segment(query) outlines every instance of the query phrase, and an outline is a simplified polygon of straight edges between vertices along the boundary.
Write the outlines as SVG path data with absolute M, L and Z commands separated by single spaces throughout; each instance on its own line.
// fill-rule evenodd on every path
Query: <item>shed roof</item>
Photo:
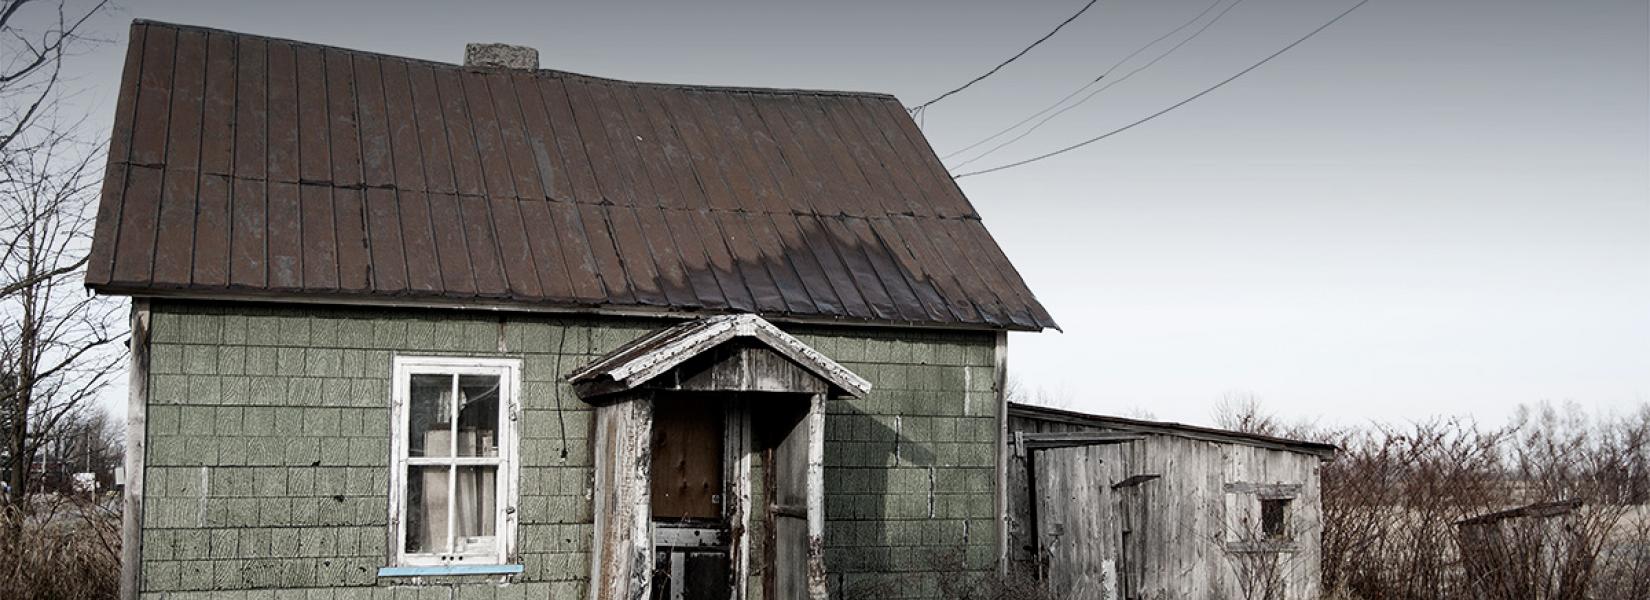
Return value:
M 131 34 L 86 283 L 98 293 L 293 298 L 679 313 L 757 312 L 771 317 L 1030 330 L 1055 327 L 895 97 L 882 94 L 631 83 L 564 72 L 472 68 L 190 26 L 135 21 Z
M 1314 455 L 1324 460 L 1333 460 L 1338 449 L 1335 445 L 1170 422 L 1152 421 L 1086 413 L 1019 403 L 1008 403 L 1009 417 L 1033 420 L 1065 423 L 1096 428 L 1111 431 L 1165 435 L 1215 442 L 1239 444 Z

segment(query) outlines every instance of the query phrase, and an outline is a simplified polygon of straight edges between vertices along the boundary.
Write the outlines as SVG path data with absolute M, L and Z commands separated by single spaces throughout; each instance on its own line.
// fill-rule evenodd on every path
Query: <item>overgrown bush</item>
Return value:
M 1650 518 L 1644 506 L 1650 499 L 1650 407 L 1624 417 L 1588 420 L 1577 407 L 1523 407 L 1509 426 L 1488 430 L 1468 421 L 1428 421 L 1409 425 L 1324 433 L 1304 428 L 1285 433 L 1334 442 L 1343 450 L 1322 472 L 1324 525 L 1322 573 L 1327 597 L 1343 600 L 1432 600 L 1436 599 L 1529 600 L 1606 600 L 1650 598 Z M 1568 508 L 1539 515 L 1514 515 L 1495 522 L 1491 529 L 1464 536 L 1462 521 L 1537 503 L 1563 503 Z
M 91 498 L 42 494 L 33 496 L 26 510 L 6 510 L 0 542 L 0 595 L 9 600 L 111 600 L 117 597 L 120 568 L 120 518 L 118 497 Z

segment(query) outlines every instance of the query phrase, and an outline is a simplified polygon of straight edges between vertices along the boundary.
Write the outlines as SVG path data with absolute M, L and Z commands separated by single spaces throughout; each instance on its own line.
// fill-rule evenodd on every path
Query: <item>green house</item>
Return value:
M 132 298 L 131 395 L 123 586 L 125 598 L 884 598 L 945 596 L 946 585 L 998 571 L 1005 557 L 1003 384 L 1007 333 L 1055 327 L 897 100 L 885 94 L 636 83 L 540 69 L 532 50 L 473 44 L 460 66 L 195 27 L 141 21 L 133 23 L 86 283 L 94 292 Z

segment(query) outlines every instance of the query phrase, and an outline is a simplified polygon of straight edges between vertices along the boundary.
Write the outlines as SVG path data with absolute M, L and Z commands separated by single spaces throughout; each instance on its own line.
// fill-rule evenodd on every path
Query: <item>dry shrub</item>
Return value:
M 118 498 L 63 497 L 52 493 L 32 496 L 28 510 L 6 510 L 6 531 L 0 544 L 0 587 L 8 600 L 109 600 L 118 597 L 120 565 L 120 518 Z
M 1643 507 L 1650 498 L 1650 407 L 1626 417 L 1590 420 L 1575 406 L 1540 405 L 1522 408 L 1509 427 L 1488 430 L 1468 421 L 1435 421 L 1316 435 L 1343 448 L 1339 457 L 1322 470 L 1324 527 L 1322 573 L 1327 597 L 1350 600 L 1424 600 L 1460 598 L 1490 600 L 1609 600 L 1650 597 L 1650 523 Z M 1469 531 L 1462 520 L 1538 503 L 1572 503 L 1574 509 L 1537 516 L 1518 516 Z

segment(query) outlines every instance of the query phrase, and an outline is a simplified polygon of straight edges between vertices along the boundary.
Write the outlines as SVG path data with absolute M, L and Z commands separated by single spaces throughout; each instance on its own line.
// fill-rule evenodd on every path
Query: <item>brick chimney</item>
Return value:
M 465 66 L 529 70 L 536 70 L 538 66 L 538 52 L 535 48 L 498 43 L 468 43 L 465 48 Z

